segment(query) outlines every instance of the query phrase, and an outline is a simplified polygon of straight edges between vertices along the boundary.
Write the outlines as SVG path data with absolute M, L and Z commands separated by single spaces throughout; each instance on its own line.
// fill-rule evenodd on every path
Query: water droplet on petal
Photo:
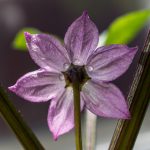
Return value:
M 82 63 L 77 59 L 76 58 L 73 62 L 74 65 L 80 65 Z
M 68 69 L 70 65 L 67 63 L 66 62 L 63 66 L 66 71 Z
M 62 82 L 65 78 L 64 77 L 64 76 L 65 75 L 60 75 L 59 78 Z
M 87 81 L 84 83 L 87 85 L 90 83 Z
M 88 71 L 92 72 L 90 71 L 93 71 L 93 67 L 92 66 L 88 66 L 87 70 L 88 68 Z

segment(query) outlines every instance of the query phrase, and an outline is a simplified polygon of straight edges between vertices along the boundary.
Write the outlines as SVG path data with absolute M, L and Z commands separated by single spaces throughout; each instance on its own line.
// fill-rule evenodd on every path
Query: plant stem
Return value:
M 86 134 L 85 149 L 88 150 L 94 150 L 95 148 L 96 131 L 97 116 L 88 110 L 86 110 Z
M 5 92 L 1 86 L 0 87 L 0 113 L 5 120 L 14 132 L 17 137 L 20 141 L 24 147 L 24 149 L 26 149 L 31 150 L 29 149 L 36 150 L 44 150 L 43 146 L 41 144 L 36 137 L 30 128 L 27 126 L 18 112 L 15 108 L 11 101 L 8 98 Z
M 82 142 L 81 127 L 81 123 L 80 108 L 80 85 L 78 81 L 79 80 L 74 79 L 76 80 L 73 80 L 72 87 L 73 85 L 74 100 L 74 114 L 75 130 L 75 136 L 76 146 L 76 150 L 82 150 Z
M 110 145 L 109 150 L 131 150 L 133 147 L 141 125 L 143 120 L 149 103 L 150 97 L 150 91 L 149 93 L 150 85 L 150 31 L 149 33 L 146 40 L 143 51 L 142 51 L 137 69 L 131 88 L 129 93 L 128 98 L 130 108 L 131 116 L 131 120 L 119 120 L 116 127 L 112 140 Z

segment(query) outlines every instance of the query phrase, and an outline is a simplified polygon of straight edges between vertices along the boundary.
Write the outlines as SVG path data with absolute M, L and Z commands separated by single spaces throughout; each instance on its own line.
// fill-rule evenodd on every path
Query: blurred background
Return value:
M 117 0 L 86 0 L 82 1 L 78 0 L 18 0 L 0 0 L 0 81 L 6 89 L 10 85 L 14 84 L 17 79 L 24 74 L 30 71 L 36 70 L 38 68 L 31 59 L 28 52 L 24 52 L 18 51 L 12 48 L 12 42 L 17 32 L 24 27 L 34 27 L 42 31 L 57 35 L 63 38 L 66 31 L 68 27 L 76 18 L 80 16 L 83 10 L 87 10 L 92 19 L 97 26 L 100 32 L 106 29 L 113 20 L 117 17 L 131 11 L 142 9 L 150 7 L 150 0 L 133 0 L 135 1 L 127 0 L 123 1 Z M 33 130 L 39 139 L 47 150 L 59 150 L 61 147 L 61 150 L 75 150 L 74 138 L 74 134 L 73 130 L 67 134 L 59 138 L 57 142 L 53 141 L 52 136 L 48 128 L 47 123 L 47 113 L 49 105 L 49 102 L 43 103 L 31 103 L 20 98 L 9 92 L 8 92 L 11 99 L 21 114 L 24 119 L 27 123 Z M 117 120 L 110 120 L 98 117 L 97 133 L 96 150 L 107 150 L 110 141 L 116 124 Z M 0 150 L 22 150 L 23 148 L 17 140 L 15 136 L 4 121 L 0 117 Z M 134 150 L 150 150 L 150 117 L 150 108 L 148 110 L 141 128 L 139 135 L 135 144 Z M 127 96 L 134 74 L 139 56 L 138 53 L 135 58 L 133 63 L 127 72 L 122 76 L 113 82 L 123 91 L 125 96 Z M 138 35 L 132 43 L 130 43 L 130 46 L 139 46 L 139 51 L 141 51 L 145 38 L 148 29 L 147 25 Z

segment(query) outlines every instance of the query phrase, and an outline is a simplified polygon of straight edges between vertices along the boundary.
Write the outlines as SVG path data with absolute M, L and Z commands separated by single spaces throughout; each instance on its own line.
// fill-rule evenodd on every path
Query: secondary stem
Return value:
M 94 150 L 95 148 L 96 131 L 97 116 L 88 110 L 86 110 L 86 125 L 85 129 L 86 127 L 86 131 L 85 140 L 86 138 L 85 145 L 85 149 L 88 150 Z
M 76 146 L 76 150 L 82 150 L 82 142 L 81 127 L 81 123 L 80 108 L 80 85 L 78 81 L 76 80 L 74 80 L 72 84 L 73 88 L 74 98 L 74 114 L 75 130 L 75 136 Z
M 1 86 L 0 87 L 0 113 L 5 120 L 14 132 L 24 147 L 24 148 L 30 150 L 28 149 L 37 150 L 44 150 L 43 146 L 41 144 L 36 137 L 30 128 L 27 126 L 18 112 L 15 108 L 14 106 L 8 98 L 5 92 Z

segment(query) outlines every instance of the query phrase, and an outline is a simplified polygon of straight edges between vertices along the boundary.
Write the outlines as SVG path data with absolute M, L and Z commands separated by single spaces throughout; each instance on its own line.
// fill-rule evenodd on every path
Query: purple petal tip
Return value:
M 126 119 L 131 119 L 131 116 L 130 111 L 126 117 Z
M 88 12 L 86 9 L 84 12 L 83 10 L 82 16 L 85 17 L 89 17 Z
M 58 137 L 57 136 L 53 136 L 53 138 L 56 142 L 58 139 Z
M 138 50 L 138 46 L 137 46 L 133 48 L 136 52 Z
M 129 119 L 127 120 L 131 119 L 131 116 L 130 112 L 128 112 L 125 114 L 124 115 L 121 119 Z
M 17 91 L 16 90 L 16 87 L 15 86 L 12 86 L 8 87 L 9 90 L 13 92 Z
M 30 33 L 28 32 L 24 32 L 25 37 L 27 42 L 31 41 L 31 37 L 32 37 Z
M 58 139 L 58 135 L 52 132 L 54 141 L 57 141 Z
M 137 55 L 136 54 L 138 50 L 138 46 L 132 48 L 129 50 L 132 50 L 133 54 L 133 55 Z

